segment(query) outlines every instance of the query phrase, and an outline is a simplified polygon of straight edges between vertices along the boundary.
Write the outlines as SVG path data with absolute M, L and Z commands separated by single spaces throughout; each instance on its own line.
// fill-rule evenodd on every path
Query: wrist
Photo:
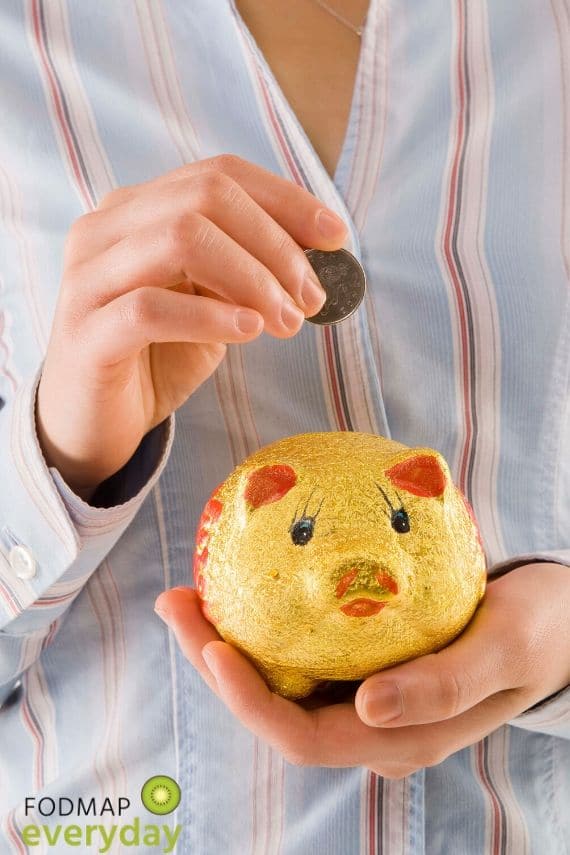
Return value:
M 56 469 L 71 491 L 85 501 L 88 502 L 104 479 L 104 478 L 94 479 L 83 477 L 86 473 L 81 471 L 83 467 L 79 466 L 66 455 L 62 453 L 49 437 L 39 412 L 38 399 L 37 395 L 35 405 L 35 419 L 36 435 L 39 447 L 47 467 Z

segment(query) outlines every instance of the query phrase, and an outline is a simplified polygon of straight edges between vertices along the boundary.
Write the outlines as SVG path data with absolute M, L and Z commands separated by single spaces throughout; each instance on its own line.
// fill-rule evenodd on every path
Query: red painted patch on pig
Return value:
M 221 482 L 213 491 L 204 508 L 198 522 L 193 559 L 193 574 L 197 592 L 200 598 L 202 610 L 207 620 L 214 624 L 212 616 L 208 609 L 205 597 L 206 591 L 206 582 L 202 572 L 207 563 L 208 555 L 208 543 L 218 524 L 224 506 L 216 497 L 225 482 Z
M 433 497 L 440 496 L 444 491 L 446 482 L 444 473 L 436 457 L 429 455 L 421 455 L 404 460 L 385 472 L 386 475 L 394 485 L 400 487 L 413 494 L 424 497 Z
M 296 483 L 297 477 L 293 468 L 285 463 L 265 466 L 255 471 L 249 476 L 244 493 L 244 498 L 253 509 L 280 500 Z

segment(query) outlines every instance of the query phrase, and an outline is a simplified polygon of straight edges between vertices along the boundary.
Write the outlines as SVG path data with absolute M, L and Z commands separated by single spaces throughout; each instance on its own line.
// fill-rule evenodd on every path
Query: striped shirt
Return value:
M 363 768 L 295 767 L 238 722 L 183 656 L 165 626 L 153 613 L 154 598 L 166 587 L 194 584 L 191 567 L 196 524 L 208 495 L 246 455 L 273 441 L 294 433 L 334 430 L 365 431 L 440 450 L 478 517 L 491 577 L 537 557 L 570 565 L 570 8 L 567 0 L 371 2 L 363 37 L 348 126 L 334 180 L 330 178 L 233 1 L 4 0 L 0 8 L 0 382 L 0 741 L 0 853 L 74 851 L 62 841 L 51 847 L 44 833 L 36 847 L 22 842 L 26 825 L 46 826 L 51 834 L 66 817 L 40 813 L 38 798 L 132 801 L 121 821 L 153 821 L 140 802 L 141 785 L 154 774 L 168 774 L 180 782 L 182 801 L 163 823 L 182 827 L 176 851 L 196 855 L 456 855 L 560 855 L 570 849 L 570 688 L 562 690 L 444 761 L 401 779 L 386 779 Z M 184 163 L 232 152 L 306 188 L 339 214 L 350 227 L 346 245 L 364 265 L 370 287 L 360 310 L 339 326 L 305 325 L 291 340 L 262 335 L 246 346 L 230 345 L 220 368 L 172 416 L 148 434 L 125 469 L 110 508 L 93 507 L 79 499 L 42 457 L 34 427 L 34 402 L 61 279 L 64 239 L 72 223 L 116 186 L 144 182 Z M 164 851 L 142 840 L 136 852 Z M 116 837 L 107 852 L 125 851 Z

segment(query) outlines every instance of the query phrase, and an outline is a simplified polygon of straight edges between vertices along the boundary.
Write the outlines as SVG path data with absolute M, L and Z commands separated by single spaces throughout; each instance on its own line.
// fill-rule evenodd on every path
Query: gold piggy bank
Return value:
M 199 520 L 194 557 L 194 579 L 204 614 L 223 638 L 249 657 L 272 690 L 289 699 L 308 696 L 322 681 L 359 680 L 389 666 L 442 648 L 459 634 L 471 618 L 486 589 L 485 558 L 471 507 L 453 482 L 445 459 L 431 448 L 411 448 L 380 436 L 354 432 L 326 432 L 294 435 L 268 445 L 246 458 L 212 494 Z

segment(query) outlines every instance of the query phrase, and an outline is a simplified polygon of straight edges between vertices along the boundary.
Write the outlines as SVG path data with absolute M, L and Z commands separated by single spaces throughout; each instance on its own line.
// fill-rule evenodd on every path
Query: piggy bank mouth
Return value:
M 344 598 L 348 594 L 347 600 L 339 608 L 345 615 L 353 617 L 367 617 L 377 614 L 384 608 L 388 601 L 398 594 L 398 585 L 394 578 L 379 564 L 372 562 L 352 561 L 340 568 L 340 579 L 336 586 L 335 593 L 337 598 Z

